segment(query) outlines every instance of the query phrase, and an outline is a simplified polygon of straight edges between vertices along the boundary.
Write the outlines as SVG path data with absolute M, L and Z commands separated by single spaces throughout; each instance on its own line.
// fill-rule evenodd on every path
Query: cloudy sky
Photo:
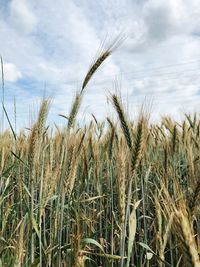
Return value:
M 5 105 L 12 121 L 14 117 L 14 98 L 16 99 L 17 119 L 18 127 L 29 126 L 31 114 L 36 112 L 41 98 L 44 94 L 52 99 L 49 121 L 64 124 L 65 120 L 57 115 L 61 113 L 67 115 L 75 93 L 80 87 L 82 81 L 91 63 L 95 58 L 103 41 L 108 44 L 120 33 L 124 33 L 127 37 L 125 41 L 95 75 L 88 86 L 79 114 L 79 119 L 89 120 L 93 114 L 100 120 L 114 111 L 107 101 L 109 93 L 115 90 L 114 85 L 117 80 L 123 98 L 128 104 L 130 117 L 134 117 L 145 98 L 152 101 L 152 118 L 158 118 L 162 115 L 172 115 L 177 118 L 182 113 L 186 112 L 199 111 L 200 95 L 200 4 L 199 0 L 105 0 L 97 1 L 73 0 L 0 0 L 0 50 L 4 63 L 5 89 Z

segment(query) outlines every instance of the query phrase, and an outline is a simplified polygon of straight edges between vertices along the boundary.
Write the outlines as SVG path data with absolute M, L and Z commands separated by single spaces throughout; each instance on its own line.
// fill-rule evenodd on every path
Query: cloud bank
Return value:
M 72 1 L 60 0 L 54 1 L 14 0 L 8 1 L 0 0 L 0 52 L 4 61 L 5 85 L 5 102 L 12 120 L 13 112 L 13 99 L 16 98 L 19 127 L 28 126 L 30 120 L 29 112 L 44 94 L 53 98 L 49 119 L 50 124 L 54 121 L 59 124 L 66 123 L 57 114 L 62 113 L 67 114 L 75 93 L 80 87 L 81 82 L 102 43 L 106 36 L 112 39 L 122 32 L 128 37 L 123 44 L 100 69 L 88 86 L 81 109 L 79 117 L 83 116 L 87 120 L 93 113 L 98 119 L 102 119 L 113 110 L 107 105 L 108 91 L 114 91 L 114 84 L 117 78 L 123 99 L 128 100 L 130 116 L 134 117 L 145 98 L 153 99 L 152 117 L 157 119 L 164 114 L 168 114 L 178 118 L 180 112 L 199 111 L 200 73 L 200 6 L 198 0 L 154 0 L 132 1 L 127 0 L 95 1 Z

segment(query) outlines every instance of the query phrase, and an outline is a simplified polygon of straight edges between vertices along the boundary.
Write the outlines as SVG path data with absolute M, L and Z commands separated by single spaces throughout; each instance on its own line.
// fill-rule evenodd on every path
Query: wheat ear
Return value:
M 127 144 L 130 150 L 131 148 L 132 150 L 132 141 L 129 128 L 124 111 L 123 110 L 121 102 L 115 94 L 114 94 L 111 96 L 112 102 L 116 110 L 120 121 L 121 127 L 123 131 Z
M 122 42 L 124 38 L 122 37 L 124 36 L 119 36 L 113 41 L 105 51 L 101 52 L 97 59 L 96 59 L 92 65 L 89 69 L 86 75 L 81 88 L 81 94 L 82 94 L 89 81 L 90 81 L 92 77 L 97 70 L 102 64 L 113 52 L 113 51 L 117 49 Z

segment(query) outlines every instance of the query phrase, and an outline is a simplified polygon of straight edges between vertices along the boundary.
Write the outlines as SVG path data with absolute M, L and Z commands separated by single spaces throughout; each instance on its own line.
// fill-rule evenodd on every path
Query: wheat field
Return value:
M 47 98 L 42 101 L 37 119 L 29 131 L 22 130 L 17 135 L 10 123 L 10 129 L 1 133 L 0 140 L 0 266 L 31 267 L 43 266 L 68 267 L 100 266 L 139 267 L 145 266 L 200 267 L 200 238 L 199 209 L 200 197 L 200 120 L 197 114 L 185 114 L 185 119 L 181 122 L 177 122 L 169 117 L 163 117 L 159 123 L 153 125 L 149 121 L 149 115 L 142 109 L 136 121 L 130 121 L 119 95 L 115 93 L 110 94 L 110 100 L 117 117 L 117 122 L 107 117 L 104 122 L 98 122 L 94 116 L 89 124 L 79 127 L 76 117 L 89 81 L 100 66 L 118 45 L 119 40 L 100 54 L 88 71 L 80 91 L 76 94 L 68 117 L 64 116 L 66 123 L 62 129 L 57 126 L 53 133 L 46 125 L 46 120 L 50 106 L 50 102 Z

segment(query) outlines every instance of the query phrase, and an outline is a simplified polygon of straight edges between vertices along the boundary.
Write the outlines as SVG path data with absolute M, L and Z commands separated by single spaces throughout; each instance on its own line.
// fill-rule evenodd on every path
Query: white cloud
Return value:
M 29 6 L 27 0 L 12 0 L 9 5 L 10 16 L 10 20 L 13 26 L 14 27 L 20 32 L 31 33 L 36 28 L 37 24 L 37 18 L 34 14 L 34 13 Z
M 21 73 L 13 63 L 4 63 L 3 66 L 4 73 L 4 77 L 5 81 L 11 82 L 15 82 L 19 79 L 22 78 L 22 74 Z

